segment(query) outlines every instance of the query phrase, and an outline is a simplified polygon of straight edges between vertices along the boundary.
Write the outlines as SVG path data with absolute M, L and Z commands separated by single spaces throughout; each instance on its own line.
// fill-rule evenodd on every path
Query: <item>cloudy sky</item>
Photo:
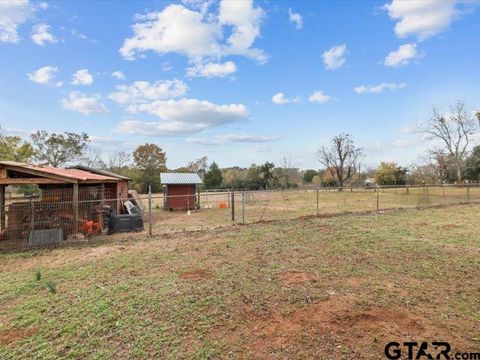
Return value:
M 431 106 L 447 104 L 462 99 L 472 106 L 480 106 L 480 3 L 460 1 L 254 1 L 161 1 L 41 2 L 1 0 L 0 5 L 0 124 L 4 133 L 25 135 L 34 130 L 87 132 L 93 139 L 92 145 L 108 154 L 117 151 L 130 151 L 143 142 L 154 142 L 167 151 L 168 167 L 175 168 L 204 155 L 224 166 L 243 166 L 268 160 L 279 162 L 285 155 L 301 168 L 319 168 L 314 151 L 336 134 L 346 132 L 353 134 L 357 143 L 365 149 L 367 165 L 373 166 L 383 159 L 409 165 L 425 151 L 425 143 L 412 130 L 417 122 L 428 116 Z

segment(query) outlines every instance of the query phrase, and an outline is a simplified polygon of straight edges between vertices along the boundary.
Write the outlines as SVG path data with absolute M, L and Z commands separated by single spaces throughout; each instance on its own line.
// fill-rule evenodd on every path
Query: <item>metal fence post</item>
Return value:
M 245 224 L 245 190 L 243 190 L 242 195 L 242 223 Z
M 469 192 L 470 188 L 469 184 L 467 184 L 467 201 L 469 204 L 470 200 L 470 196 Z
M 317 186 L 316 191 L 316 215 L 319 216 L 319 189 Z
M 149 236 L 152 237 L 152 226 L 151 215 L 152 201 L 151 184 L 149 184 L 148 187 L 148 214 L 149 232 Z
M 379 196 L 380 190 L 379 186 L 377 186 L 376 191 L 376 210 L 379 211 Z
M 231 195 L 231 221 L 234 222 L 235 220 L 235 196 L 233 187 L 232 186 Z

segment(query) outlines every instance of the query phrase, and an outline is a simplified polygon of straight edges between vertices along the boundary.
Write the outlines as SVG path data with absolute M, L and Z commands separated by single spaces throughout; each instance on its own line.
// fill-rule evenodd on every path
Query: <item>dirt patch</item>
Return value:
M 243 309 L 243 317 L 246 325 L 236 334 L 238 338 L 250 338 L 248 349 L 261 356 L 267 357 L 272 354 L 284 354 L 294 351 L 299 355 L 308 357 L 315 354 L 328 352 L 335 358 L 340 358 L 346 352 L 352 356 L 357 353 L 356 358 L 365 358 L 360 354 L 374 353 L 381 354 L 386 343 L 390 341 L 447 338 L 458 347 L 463 345 L 461 338 L 453 339 L 449 330 L 415 314 L 410 310 L 402 308 L 388 308 L 377 306 L 368 306 L 351 296 L 336 295 L 326 301 L 306 306 L 288 313 L 275 312 L 267 316 L 260 316 L 251 310 Z M 317 339 L 315 347 L 303 347 L 304 339 Z
M 422 227 L 428 226 L 429 224 L 425 222 L 420 222 L 422 223 L 414 223 L 413 226 L 417 228 Z
M 287 272 L 283 272 L 279 274 L 278 274 L 277 278 L 283 282 L 289 285 L 301 284 L 301 283 L 318 281 L 318 276 L 314 274 L 305 272 L 293 271 L 289 271 Z
M 445 224 L 440 226 L 441 229 L 447 229 L 445 230 L 459 228 L 460 226 L 456 224 Z
M 187 271 L 179 275 L 179 278 L 183 280 L 199 281 L 206 280 L 212 277 L 212 273 L 208 271 L 200 269 L 195 270 Z
M 34 334 L 38 332 L 38 328 L 20 329 L 22 328 L 11 328 L 0 332 L 0 345 L 7 345 L 14 344 L 14 343 L 27 337 L 33 336 Z

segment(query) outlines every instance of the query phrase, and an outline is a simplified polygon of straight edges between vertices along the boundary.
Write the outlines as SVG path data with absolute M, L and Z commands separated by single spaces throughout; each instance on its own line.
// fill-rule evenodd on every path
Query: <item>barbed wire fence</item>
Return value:
M 392 186 L 329 188 L 314 188 L 252 191 L 248 189 L 211 191 L 188 195 L 165 196 L 164 194 L 154 194 L 140 195 L 132 200 L 135 208 L 130 208 L 130 215 L 135 217 L 136 225 L 133 230 L 143 231 L 143 235 L 156 236 L 184 232 L 204 231 L 232 225 L 246 224 L 348 213 L 373 212 L 380 212 L 388 210 L 418 208 L 480 202 L 480 185 L 476 184 L 458 185 Z M 116 204 L 123 203 L 126 199 L 98 199 L 73 202 L 70 198 L 66 201 L 49 196 L 35 198 L 11 198 L 0 211 L 0 251 L 20 250 L 99 241 L 106 238 L 112 232 L 111 223 L 120 212 L 128 214 L 127 208 L 119 209 Z M 172 200 L 185 205 L 178 211 L 171 211 L 166 204 Z M 130 238 L 137 236 L 130 233 L 124 233 L 123 237 Z

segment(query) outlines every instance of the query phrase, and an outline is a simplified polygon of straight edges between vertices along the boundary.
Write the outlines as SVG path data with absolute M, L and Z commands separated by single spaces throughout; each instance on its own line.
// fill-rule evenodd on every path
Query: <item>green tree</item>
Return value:
M 64 134 L 48 133 L 45 131 L 38 131 L 30 136 L 34 147 L 36 160 L 54 167 L 59 167 L 78 160 L 82 158 L 87 148 L 87 144 L 89 141 L 89 136 L 85 133 L 78 134 L 69 132 L 65 132 Z
M 140 169 L 142 174 L 142 179 L 140 179 L 139 183 L 141 191 L 146 192 L 148 191 L 148 184 L 151 184 L 153 193 L 161 190 L 159 176 L 161 172 L 166 171 L 166 154 L 158 145 L 146 143 L 146 144 L 137 147 L 133 154 L 133 157 L 136 167 Z
M 223 179 L 221 170 L 219 168 L 217 163 L 213 162 L 208 169 L 209 170 L 205 173 L 204 180 L 204 184 L 205 188 L 209 189 L 216 188 L 220 187 Z
M 264 164 L 259 167 L 260 172 L 262 180 L 263 180 L 263 185 L 264 189 L 268 189 L 271 184 L 277 179 L 274 175 L 273 170 L 275 167 L 274 163 L 269 162 L 265 162 Z
M 406 182 L 406 176 L 407 170 L 404 168 L 393 162 L 381 162 L 375 173 L 375 180 L 378 185 L 404 185 Z
M 468 158 L 466 159 L 465 166 L 465 177 L 469 180 L 477 181 L 477 183 L 480 179 L 480 145 L 478 145 L 473 148 L 472 152 Z M 480 113 L 478 113 L 479 115 L 480 117 Z
M 24 141 L 18 136 L 6 136 L 0 135 L 0 160 L 4 160 L 22 162 L 28 162 L 32 159 L 34 155 L 34 151 L 32 147 L 28 142 Z
M 318 175 L 319 174 L 318 171 L 311 169 L 309 169 L 305 171 L 303 175 L 303 179 L 304 183 L 312 183 L 314 177 Z

